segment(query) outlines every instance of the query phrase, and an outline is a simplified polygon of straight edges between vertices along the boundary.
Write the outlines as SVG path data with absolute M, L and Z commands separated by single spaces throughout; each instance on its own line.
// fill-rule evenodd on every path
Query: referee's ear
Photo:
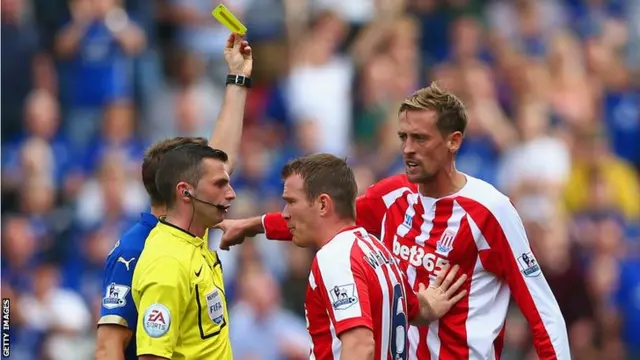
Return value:
M 192 195 L 191 191 L 186 183 L 182 182 L 179 182 L 176 186 L 177 195 L 176 193 L 177 198 L 184 202 L 186 202 L 190 199 Z

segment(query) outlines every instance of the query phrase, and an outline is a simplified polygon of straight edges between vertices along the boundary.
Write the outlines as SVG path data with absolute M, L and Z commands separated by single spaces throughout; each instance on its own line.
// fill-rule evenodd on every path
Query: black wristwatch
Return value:
M 249 88 L 251 88 L 251 78 L 241 75 L 227 75 L 226 81 L 226 85 L 232 84 L 235 85 L 243 86 Z

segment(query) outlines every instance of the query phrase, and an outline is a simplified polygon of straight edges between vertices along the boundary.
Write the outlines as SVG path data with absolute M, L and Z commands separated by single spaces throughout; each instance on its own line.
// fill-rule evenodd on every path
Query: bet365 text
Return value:
M 10 317 L 10 299 L 4 297 L 2 300 L 2 357 L 6 358 L 10 357 L 10 344 L 11 346 L 10 333 L 11 326 Z

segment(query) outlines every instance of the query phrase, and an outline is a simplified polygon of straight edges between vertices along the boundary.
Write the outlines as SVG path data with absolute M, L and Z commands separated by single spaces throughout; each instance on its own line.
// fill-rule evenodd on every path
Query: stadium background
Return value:
M 398 100 L 435 79 L 466 102 L 472 119 L 457 162 L 459 169 L 490 182 L 512 197 L 526 224 L 529 237 L 566 318 L 576 360 L 640 358 L 640 67 L 640 1 L 554 0 L 475 1 L 471 0 L 230 0 L 225 2 L 246 23 L 255 56 L 254 83 L 247 105 L 241 161 L 232 179 L 238 194 L 231 217 L 254 215 L 281 208 L 279 168 L 290 157 L 320 150 L 347 156 L 355 169 L 361 191 L 376 180 L 403 170 L 394 129 Z M 96 21 L 78 49 L 63 56 L 55 41 L 70 21 L 81 21 L 90 5 L 118 9 L 118 0 L 85 0 L 63 0 L 2 0 L 2 296 L 12 298 L 12 359 L 91 359 L 100 298 L 103 260 L 121 234 L 147 207 L 147 197 L 140 182 L 139 167 L 144 148 L 156 140 L 173 135 L 208 136 L 222 101 L 225 67 L 221 53 L 228 33 L 208 15 L 216 0 L 146 0 L 122 2 L 128 19 L 143 31 L 147 40 L 124 51 L 106 27 L 116 28 L 124 13 L 112 10 L 109 22 Z M 231 332 L 236 359 L 302 359 L 308 354 L 302 306 L 311 253 L 286 244 L 258 238 L 223 254 L 232 319 Z M 508 316 L 504 359 L 533 359 L 526 323 L 515 306 Z

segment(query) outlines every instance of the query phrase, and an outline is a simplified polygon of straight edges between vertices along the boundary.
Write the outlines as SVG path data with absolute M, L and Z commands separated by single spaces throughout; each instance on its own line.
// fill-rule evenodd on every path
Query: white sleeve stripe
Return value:
M 527 265 L 519 266 L 515 273 L 525 285 L 533 302 L 534 309 L 538 314 L 548 335 L 558 359 L 570 359 L 570 353 L 566 325 L 558 304 L 544 276 L 541 272 L 534 258 L 521 220 L 513 206 L 509 202 L 508 206 L 503 207 L 502 211 L 491 211 L 503 233 L 516 266 L 520 265 L 520 259 L 526 254 L 531 257 Z M 523 313 L 531 309 L 521 309 Z
M 390 192 L 384 195 L 382 198 L 384 202 L 386 207 L 388 208 L 401 196 L 406 192 L 411 192 L 411 189 L 407 187 L 403 187 L 398 189 L 397 189 Z
M 382 293 L 382 310 L 381 321 L 382 337 L 380 347 L 381 354 L 387 354 L 389 351 L 389 331 L 385 331 L 386 329 L 390 329 L 391 327 L 390 321 L 391 317 L 390 313 L 391 309 L 391 296 L 389 287 L 384 273 L 382 267 L 378 267 L 375 271 L 377 277 L 380 284 L 380 288 Z M 368 254 L 376 250 L 375 246 L 369 241 L 372 241 L 365 233 L 363 237 L 364 241 L 356 240 L 359 247 L 360 247 L 364 254 Z M 378 324 L 374 324 L 375 327 Z
M 334 324 L 330 320 L 329 324 L 330 328 L 330 332 L 332 340 L 332 345 L 331 345 L 333 357 L 335 359 L 340 359 L 341 357 L 342 344 L 336 333 L 336 332 Z M 328 308 L 327 311 L 327 315 L 331 318 L 330 310 Z
M 487 250 L 491 249 L 486 239 L 478 226 L 471 216 L 467 214 L 466 217 L 473 237 L 477 247 L 478 251 Z
M 387 215 L 387 214 L 386 211 L 382 219 L 381 226 L 381 231 L 379 235 L 380 237 L 380 239 L 384 239 L 385 233 L 386 223 Z
M 360 304 L 356 306 L 349 306 L 349 304 L 340 305 L 338 296 L 346 295 L 348 301 L 350 296 L 359 299 L 358 291 L 353 273 L 351 267 L 351 253 L 355 238 L 351 232 L 346 232 L 339 235 L 329 243 L 322 248 L 316 255 L 319 272 L 326 291 L 329 298 L 327 300 L 332 304 L 331 309 L 334 315 L 336 322 L 351 318 L 361 317 L 362 315 Z

